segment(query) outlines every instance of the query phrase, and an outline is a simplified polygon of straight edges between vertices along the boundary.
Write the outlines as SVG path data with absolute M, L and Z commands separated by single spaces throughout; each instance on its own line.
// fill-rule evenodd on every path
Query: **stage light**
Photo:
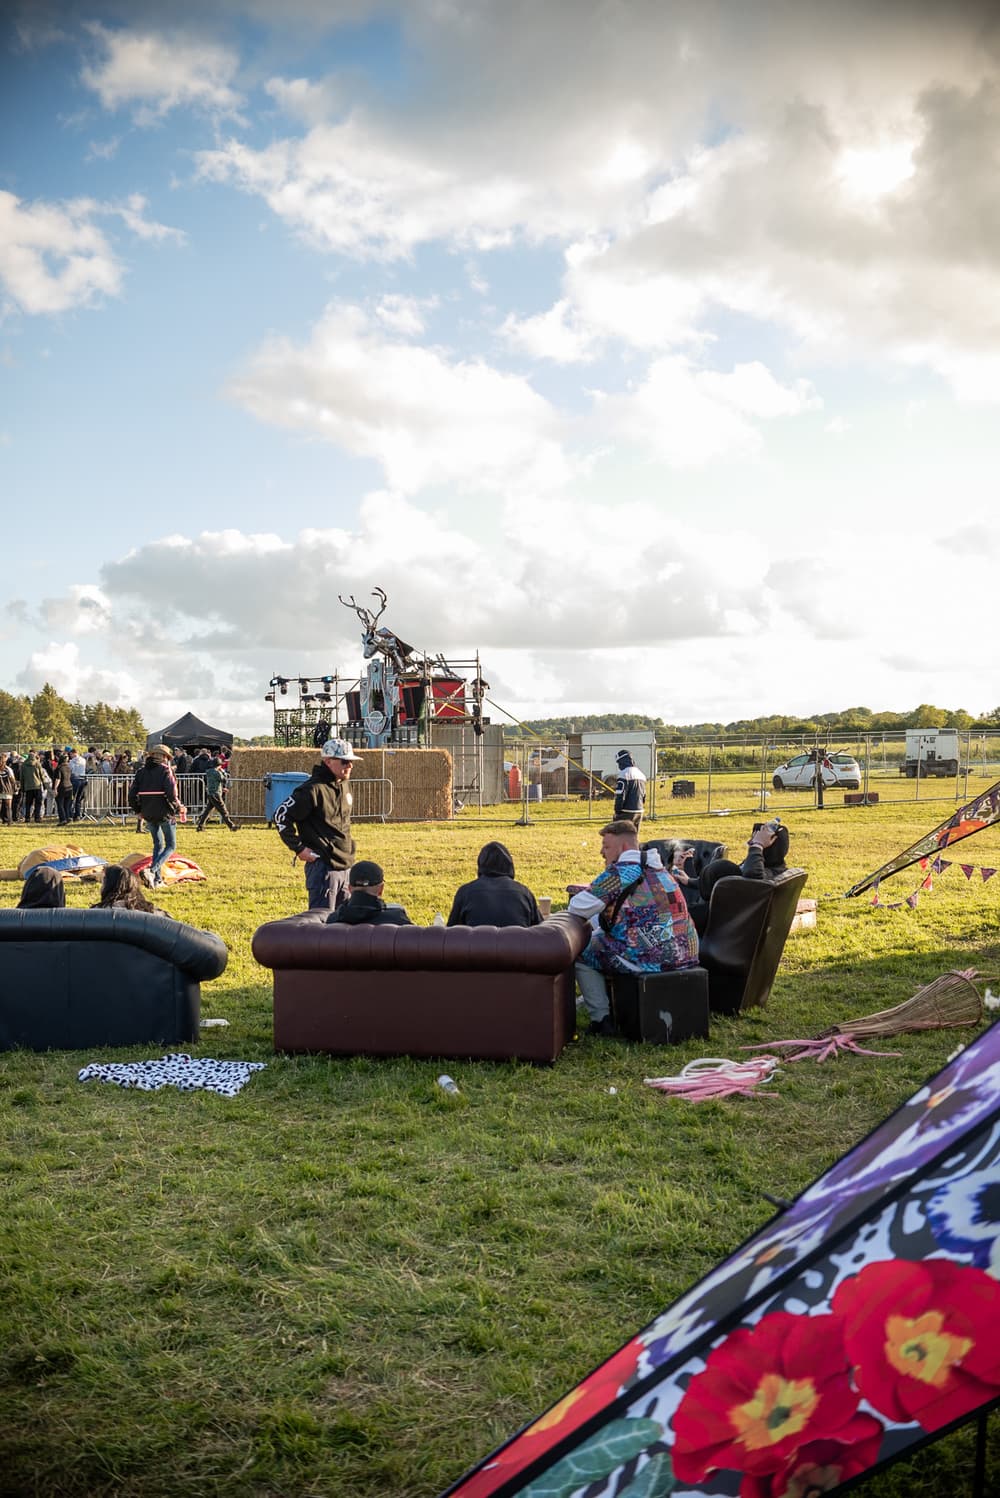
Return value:
M 322 683 L 324 688 L 328 689 L 332 686 L 334 678 L 330 675 L 326 675 L 322 677 Z
M 288 688 L 288 684 L 286 680 L 282 679 L 280 682 L 280 691 L 281 695 L 286 695 Z
M 265 696 L 264 700 L 267 702 L 273 703 L 275 699 L 275 695 L 273 691 L 269 691 Z
M 304 678 L 300 678 L 298 683 L 300 694 L 308 694 L 310 683 L 309 679 Z

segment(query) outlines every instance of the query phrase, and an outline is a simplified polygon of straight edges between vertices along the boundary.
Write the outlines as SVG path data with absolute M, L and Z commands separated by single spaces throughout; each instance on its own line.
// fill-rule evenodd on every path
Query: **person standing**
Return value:
M 18 785 L 13 771 L 10 765 L 7 753 L 0 753 L 0 823 L 10 825 L 15 819 L 13 815 L 13 800 Z
M 636 765 L 630 752 L 623 750 L 617 752 L 616 757 L 619 772 L 615 792 L 614 814 L 615 820 L 626 820 L 632 822 L 638 832 L 641 823 L 645 798 L 646 776 Z
M 64 750 L 58 755 L 54 771 L 54 786 L 59 826 L 67 826 L 71 822 L 74 796 L 69 754 Z
M 21 762 L 21 788 L 24 819 L 26 824 L 33 819 L 35 823 L 40 823 L 42 816 L 42 806 L 44 790 L 48 783 L 48 778 L 41 764 L 37 751 L 32 750 Z
M 77 749 L 73 753 L 70 759 L 71 783 L 73 795 L 72 812 L 72 821 L 77 822 L 82 820 L 86 802 L 87 788 L 87 761 L 83 754 Z
M 161 869 L 176 847 L 175 818 L 181 815 L 184 810 L 178 798 L 176 782 L 171 767 L 172 753 L 168 746 L 161 744 L 147 750 L 144 764 L 135 775 L 129 790 L 129 807 L 146 823 L 152 839 L 152 861 L 146 872 L 146 882 L 155 887 L 163 883 Z
M 220 818 L 232 832 L 239 829 L 232 819 L 225 803 L 226 790 L 229 778 L 228 774 L 221 764 L 219 757 L 215 755 L 205 773 L 206 802 L 196 825 L 196 832 L 202 831 L 213 809 L 217 811 Z
M 330 738 L 321 748 L 321 763 L 315 766 L 309 779 L 298 786 L 274 812 L 274 824 L 282 840 L 303 863 L 309 909 L 324 908 L 336 909 L 348 899 L 348 873 L 352 865 L 355 845 L 351 830 L 352 796 L 349 785 L 350 774 L 357 758 L 350 743 L 340 738 Z

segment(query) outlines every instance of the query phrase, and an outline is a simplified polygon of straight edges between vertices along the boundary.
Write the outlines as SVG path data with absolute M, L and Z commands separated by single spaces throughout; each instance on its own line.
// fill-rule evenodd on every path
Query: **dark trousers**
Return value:
M 85 777 L 74 776 L 72 780 L 72 794 L 73 798 L 72 809 L 72 820 L 77 821 L 82 819 L 87 796 L 87 782 Z
M 0 797 L 0 823 L 5 824 L 10 824 L 12 820 L 12 797 Z
M 43 798 L 42 789 L 22 790 L 22 801 L 25 824 L 33 819 L 36 823 L 41 821 Z
M 308 909 L 320 908 L 335 909 L 348 900 L 348 870 L 331 870 L 321 859 L 305 863 L 305 879 L 308 896 Z
M 235 830 L 235 825 L 222 798 L 217 795 L 207 794 L 206 805 L 196 825 L 198 830 L 202 829 L 206 823 L 213 809 L 217 811 L 221 819 L 230 830 Z
M 69 823 L 72 817 L 73 793 L 71 788 L 60 788 L 56 793 L 56 799 L 58 822 L 62 825 Z

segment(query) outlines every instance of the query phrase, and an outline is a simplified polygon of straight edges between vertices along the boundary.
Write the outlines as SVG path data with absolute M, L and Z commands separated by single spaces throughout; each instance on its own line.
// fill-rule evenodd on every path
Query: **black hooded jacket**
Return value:
M 310 779 L 300 784 L 274 812 L 274 824 L 283 842 L 297 855 L 305 847 L 318 855 L 332 870 L 343 870 L 352 867 L 355 844 L 351 834 L 351 812 L 352 798 L 349 782 L 338 780 L 322 761 L 313 768 Z
M 18 906 L 22 909 L 65 908 L 66 904 L 65 890 L 60 872 L 44 865 L 34 867 L 27 876 Z
M 542 919 L 534 896 L 528 888 L 514 879 L 514 863 L 509 851 L 500 842 L 491 842 L 484 846 L 478 857 L 478 878 L 460 887 L 456 893 L 447 924 L 451 926 L 512 926 L 531 927 L 541 924 Z

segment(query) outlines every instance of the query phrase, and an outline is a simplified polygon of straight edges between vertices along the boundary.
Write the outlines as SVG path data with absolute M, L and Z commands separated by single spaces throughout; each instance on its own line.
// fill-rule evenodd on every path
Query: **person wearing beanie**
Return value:
M 66 906 L 65 890 L 61 873 L 47 865 L 38 865 L 31 869 L 24 882 L 24 886 L 18 904 L 19 909 L 60 909 Z
M 616 757 L 619 772 L 616 784 L 614 811 L 614 819 L 632 822 L 638 832 L 641 823 L 645 798 L 646 776 L 636 765 L 630 752 L 622 750 L 617 752 Z
M 352 864 L 355 845 L 351 830 L 352 796 L 349 783 L 356 756 L 350 742 L 341 738 L 330 738 L 322 745 L 320 763 L 314 766 L 310 778 L 299 785 L 274 812 L 274 825 L 284 843 L 303 864 L 309 909 L 327 908 L 336 909 L 348 899 L 348 872 Z
M 476 879 L 460 887 L 456 892 L 447 926 L 512 926 L 531 927 L 541 924 L 542 918 L 533 893 L 525 886 L 514 879 L 515 869 L 511 854 L 501 842 L 489 842 L 481 849 L 478 858 Z
M 385 902 L 383 898 L 385 879 L 383 869 L 374 861 L 362 860 L 352 866 L 349 876 L 349 898 L 327 917 L 327 924 L 394 926 L 413 925 L 402 905 Z

